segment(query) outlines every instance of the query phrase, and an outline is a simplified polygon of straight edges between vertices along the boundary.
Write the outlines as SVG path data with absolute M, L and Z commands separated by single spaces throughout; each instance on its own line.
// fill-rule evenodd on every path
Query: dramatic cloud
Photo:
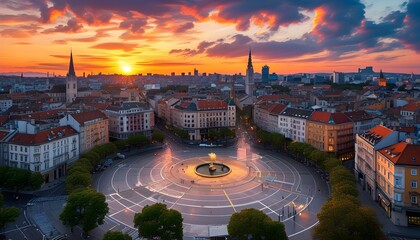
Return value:
M 186 31 L 191 29 L 194 28 L 194 24 L 192 22 L 188 22 L 186 23 L 181 25 L 176 28 L 174 32 L 179 33 L 181 33 L 186 32 Z
M 407 5 L 407 10 L 405 20 L 404 18 L 405 25 L 402 30 L 400 35 L 398 36 L 400 40 L 410 48 L 414 50 L 419 53 L 420 53 L 420 1 L 418 0 L 410 0 Z
M 42 32 L 45 33 L 55 33 L 59 32 L 64 33 L 75 33 L 81 31 L 81 30 L 83 27 L 83 25 L 78 23 L 76 19 L 70 19 L 69 21 L 68 19 L 67 25 L 59 25 L 54 28 L 48 29 Z
M 33 15 L 24 14 L 12 15 L 8 15 L 4 14 L 6 15 L 0 15 L 0 24 L 15 24 L 20 23 L 33 22 L 37 20 L 38 18 L 37 16 Z
M 138 45 L 136 44 L 128 43 L 110 42 L 108 43 L 103 43 L 92 46 L 91 47 L 91 48 L 109 50 L 121 50 L 127 52 L 133 51 L 134 49 L 138 47 Z

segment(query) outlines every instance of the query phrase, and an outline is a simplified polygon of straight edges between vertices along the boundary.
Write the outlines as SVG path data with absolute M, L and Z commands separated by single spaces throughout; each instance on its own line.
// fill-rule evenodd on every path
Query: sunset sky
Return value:
M 255 72 L 260 72 L 264 64 L 270 65 L 270 71 L 281 74 L 303 72 L 330 72 L 334 71 L 355 72 L 360 67 L 373 66 L 375 71 L 413 73 L 420 74 L 420 0 L 236 0 L 72 0 L 0 0 L 0 72 L 47 72 L 64 75 L 68 69 L 68 58 L 72 48 L 77 75 L 92 73 L 121 73 L 125 74 L 150 73 L 192 72 L 195 67 L 202 73 L 245 73 L 248 50 L 252 49 L 254 68 Z

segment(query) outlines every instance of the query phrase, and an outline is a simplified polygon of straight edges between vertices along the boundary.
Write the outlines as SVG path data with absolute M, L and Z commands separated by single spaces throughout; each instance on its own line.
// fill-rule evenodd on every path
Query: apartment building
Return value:
M 254 114 L 253 118 L 255 124 L 260 128 L 266 131 L 271 132 L 280 132 L 279 123 L 279 115 L 286 107 L 286 105 L 282 104 L 276 104 L 262 103 L 264 104 L 255 105 L 254 108 Z
M 124 102 L 120 105 L 111 105 L 104 111 L 109 120 L 109 137 L 116 139 L 127 139 L 129 135 L 139 134 L 143 134 L 149 137 L 154 126 L 154 114 L 153 110 L 150 106 L 145 103 L 137 102 Z
M 196 100 L 192 101 L 182 101 L 172 109 L 172 125 L 174 126 L 188 131 L 189 136 L 189 140 L 202 140 L 208 138 L 208 131 L 211 129 L 217 130 L 221 128 L 235 128 L 236 122 L 236 107 L 233 101 L 226 102 L 221 100 Z
M 7 148 L 8 165 L 12 167 L 20 168 L 29 170 L 33 172 L 39 172 L 44 175 L 45 183 L 60 178 L 66 174 L 67 165 L 78 159 L 79 155 L 79 139 L 78 132 L 70 126 L 62 126 L 59 127 L 30 134 L 26 133 L 17 133 L 6 142 Z
M 98 110 L 93 110 L 95 111 L 91 111 L 68 115 L 60 120 L 60 125 L 62 126 L 69 125 L 75 129 L 79 134 L 80 154 L 88 151 L 97 145 L 101 145 L 109 142 L 109 122 L 108 118 L 105 114 Z
M 355 134 L 354 135 L 363 133 L 364 132 L 382 123 L 381 119 L 378 117 L 370 114 L 365 111 L 361 110 L 359 111 L 344 112 L 345 115 L 352 120 L 354 128 L 353 133 Z
M 386 211 L 387 215 L 394 224 L 404 226 L 412 226 L 419 227 L 420 225 L 420 176 L 420 145 L 415 145 L 404 142 L 400 142 L 379 150 L 376 155 L 377 169 L 377 179 L 376 177 L 378 191 L 376 199 L 384 210 Z
M 307 120 L 313 112 L 310 110 L 301 109 L 293 108 L 287 108 L 281 112 L 279 116 L 278 123 L 279 128 L 281 133 L 286 137 L 299 142 L 305 142 L 306 136 L 306 130 Z
M 379 125 L 367 131 L 366 131 L 361 134 L 356 134 L 355 149 L 355 173 L 357 178 L 363 189 L 369 193 L 371 199 L 375 200 L 377 195 L 376 192 L 376 154 L 379 149 L 389 146 L 398 142 L 398 132 L 385 127 L 381 125 Z
M 336 113 L 322 112 L 314 111 L 308 119 L 306 129 L 306 142 L 310 144 L 317 149 L 328 153 L 332 153 L 337 156 L 341 160 L 348 160 L 354 158 L 354 147 L 353 126 L 353 122 L 347 116 L 342 113 Z

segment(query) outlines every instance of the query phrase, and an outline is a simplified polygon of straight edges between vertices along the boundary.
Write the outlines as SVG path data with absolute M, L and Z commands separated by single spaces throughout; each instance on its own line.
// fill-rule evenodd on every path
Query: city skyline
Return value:
M 101 72 L 105 74 L 118 73 L 122 74 L 192 72 L 195 67 L 202 73 L 245 73 L 249 47 L 252 51 L 254 68 L 258 73 L 265 64 L 270 65 L 270 72 L 281 74 L 303 72 L 330 72 L 335 71 L 356 72 L 359 67 L 373 66 L 376 71 L 408 73 L 419 73 L 420 45 L 420 0 L 399 1 L 349 0 L 337 2 L 321 1 L 238 1 L 161 1 L 157 2 L 139 1 L 135 2 L 115 1 L 27 1 L 5 0 L 0 3 L 0 37 L 2 44 L 0 58 L 0 72 L 37 72 L 63 75 L 67 74 L 69 54 L 72 49 L 77 75 Z

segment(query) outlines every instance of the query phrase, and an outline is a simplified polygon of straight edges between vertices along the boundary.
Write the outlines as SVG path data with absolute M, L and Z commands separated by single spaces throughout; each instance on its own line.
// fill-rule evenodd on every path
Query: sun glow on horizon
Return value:
M 126 62 L 122 62 L 121 60 L 120 65 L 120 69 L 121 69 L 123 73 L 128 74 L 132 72 L 132 67 L 128 64 Z

